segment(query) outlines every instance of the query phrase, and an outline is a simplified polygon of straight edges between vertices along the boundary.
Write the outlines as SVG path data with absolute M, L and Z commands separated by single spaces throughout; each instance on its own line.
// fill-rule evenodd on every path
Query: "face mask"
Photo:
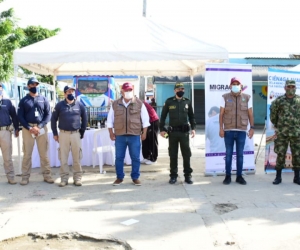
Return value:
M 296 89 L 286 89 L 286 94 L 289 95 L 295 95 L 296 91 Z
M 37 87 L 33 87 L 29 89 L 30 92 L 34 94 L 37 92 Z
M 133 98 L 133 92 L 131 91 L 129 92 L 125 92 L 125 97 L 126 99 L 130 99 Z
M 176 95 L 180 98 L 184 95 L 184 91 L 180 91 L 176 92 Z
M 0 91 L 0 96 L 4 95 L 3 94 L 3 91 L 1 89 Z
M 237 93 L 240 92 L 241 88 L 240 85 L 233 85 L 231 90 L 232 90 L 233 93 Z
M 75 95 L 73 94 L 68 94 L 67 97 L 67 99 L 71 101 L 75 99 Z

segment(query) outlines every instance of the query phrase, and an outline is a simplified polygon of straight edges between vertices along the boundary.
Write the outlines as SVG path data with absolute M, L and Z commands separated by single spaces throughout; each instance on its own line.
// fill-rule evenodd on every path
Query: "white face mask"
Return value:
M 133 97 L 133 91 L 129 91 L 131 92 L 124 92 L 125 98 L 128 99 L 132 99 Z
M 233 93 L 237 93 L 240 92 L 241 88 L 241 86 L 239 85 L 233 85 L 231 90 L 232 90 Z

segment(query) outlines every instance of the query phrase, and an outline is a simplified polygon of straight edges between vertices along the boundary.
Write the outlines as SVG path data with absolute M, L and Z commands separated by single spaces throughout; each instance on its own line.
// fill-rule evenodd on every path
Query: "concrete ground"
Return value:
M 114 168 L 110 166 L 105 166 L 106 174 L 99 174 L 99 168 L 84 167 L 83 187 L 76 187 L 71 184 L 63 188 L 58 188 L 59 178 L 58 168 L 53 168 L 53 174 L 56 180 L 54 185 L 48 184 L 42 181 L 42 176 L 39 169 L 33 169 L 29 185 L 25 186 L 7 184 L 1 162 L 0 173 L 0 240 L 30 232 L 85 232 L 105 236 L 109 235 L 127 242 L 132 248 L 141 250 L 150 249 L 176 250 L 211 249 L 262 249 L 266 250 L 283 249 L 298 249 L 300 245 L 300 186 L 292 183 L 293 173 L 283 173 L 283 183 L 277 186 L 272 184 L 275 174 L 264 174 L 264 153 L 265 137 L 263 136 L 262 146 L 256 165 L 256 173 L 245 177 L 248 184 L 243 186 L 233 182 L 226 187 L 222 183 L 224 176 L 208 177 L 204 176 L 205 159 L 204 154 L 204 129 L 199 129 L 192 145 L 192 161 L 194 185 L 188 185 L 183 182 L 182 167 L 182 159 L 180 155 L 180 179 L 175 185 L 168 184 L 169 176 L 169 161 L 167 151 L 167 140 L 159 137 L 159 158 L 156 165 L 141 165 L 141 176 L 142 186 L 138 187 L 133 185 L 130 178 L 130 166 L 126 166 L 126 175 L 124 183 L 119 186 L 112 186 L 115 176 Z M 263 129 L 256 131 L 254 139 L 256 145 L 260 145 Z M 134 224 L 126 226 L 120 223 L 130 219 L 139 220 Z M 16 148 L 14 146 L 14 159 L 17 166 Z M 259 146 L 255 146 L 255 157 Z

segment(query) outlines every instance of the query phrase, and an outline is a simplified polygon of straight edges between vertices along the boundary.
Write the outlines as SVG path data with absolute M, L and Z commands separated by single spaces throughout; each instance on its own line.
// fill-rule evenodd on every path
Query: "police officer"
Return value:
M 29 79 L 27 85 L 30 93 L 20 100 L 18 107 L 18 118 L 20 122 L 23 127 L 22 131 L 23 145 L 23 152 L 24 154 L 22 164 L 22 181 L 19 183 L 22 185 L 28 185 L 32 166 L 32 160 L 31 158 L 35 140 L 36 140 L 41 163 L 41 167 L 43 176 L 45 182 L 52 184 L 54 181 L 51 176 L 51 170 L 48 155 L 48 136 L 47 132 L 48 132 L 46 124 L 49 122 L 51 114 L 50 113 L 50 106 L 49 102 L 46 97 L 38 94 L 37 89 L 39 82 L 35 77 Z
M 193 109 L 190 100 L 184 97 L 184 86 L 182 82 L 177 82 L 174 88 L 175 96 L 167 99 L 163 107 L 161 115 L 160 130 L 160 136 L 165 137 L 168 133 L 169 139 L 169 145 L 170 167 L 170 178 L 169 183 L 172 184 L 176 183 L 178 175 L 178 144 L 180 144 L 181 151 L 183 159 L 183 166 L 184 170 L 185 182 L 189 184 L 193 184 L 192 178 L 191 174 L 193 171 L 190 165 L 191 150 L 189 144 L 189 133 L 190 129 L 192 139 L 195 135 L 195 128 L 196 124 Z M 169 112 L 169 125 L 170 125 L 168 130 L 164 127 L 166 118 Z
M 87 124 L 87 117 L 85 108 L 81 102 L 75 100 L 75 89 L 69 86 L 65 86 L 64 91 L 65 100 L 58 103 L 53 111 L 51 119 L 51 127 L 53 132 L 53 136 L 55 141 L 59 142 L 59 156 L 61 164 L 60 172 L 61 180 L 59 187 L 63 187 L 68 185 L 69 174 L 68 157 L 71 149 L 73 161 L 73 180 L 75 186 L 82 186 L 82 170 L 80 161 L 82 157 L 81 140 L 79 140 L 83 138 L 86 128 Z M 60 131 L 58 136 L 57 127 L 57 122 L 59 119 L 59 124 L 58 126 Z
M 3 87 L 0 82 L 0 148 L 1 148 L 5 171 L 9 184 L 16 184 L 16 181 L 14 179 L 15 175 L 14 170 L 12 159 L 12 140 L 11 133 L 14 128 L 14 133 L 17 138 L 19 135 L 19 123 L 17 117 L 15 108 L 10 100 L 3 97 Z
M 275 145 L 274 150 L 277 154 L 276 165 L 276 177 L 272 184 L 279 185 L 282 181 L 281 174 L 282 170 L 285 166 L 285 160 L 288 144 L 290 144 L 292 155 L 292 163 L 294 172 L 294 176 L 293 183 L 300 185 L 299 173 L 300 167 L 300 100 L 300 96 L 295 94 L 296 92 L 296 84 L 294 80 L 286 80 L 284 89 L 286 93 L 273 101 L 270 107 L 270 119 L 273 124 L 275 128 L 276 135 L 276 139 L 274 141 Z

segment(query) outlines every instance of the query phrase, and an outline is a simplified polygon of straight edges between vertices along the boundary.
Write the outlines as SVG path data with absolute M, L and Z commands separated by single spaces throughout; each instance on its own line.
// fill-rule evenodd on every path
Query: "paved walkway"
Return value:
M 248 183 L 245 187 L 234 182 L 227 186 L 222 185 L 223 176 L 209 177 L 204 177 L 204 139 L 203 130 L 199 130 L 193 143 L 192 154 L 192 161 L 194 185 L 183 184 L 182 166 L 179 181 L 174 185 L 168 184 L 169 174 L 168 169 L 169 163 L 167 151 L 167 140 L 159 138 L 160 146 L 158 163 L 150 166 L 146 165 L 141 165 L 141 180 L 143 185 L 139 187 L 133 185 L 129 176 L 131 166 L 126 166 L 126 176 L 123 184 L 116 187 L 111 185 L 115 178 L 114 168 L 105 165 L 107 173 L 101 175 L 98 168 L 84 167 L 83 187 L 77 187 L 70 185 L 62 189 L 57 186 L 60 180 L 57 167 L 53 169 L 56 183 L 52 185 L 42 182 L 42 177 L 38 169 L 34 169 L 28 186 L 7 185 L 3 170 L 3 165 L 0 166 L 0 240 L 10 237 L 30 232 L 61 232 L 74 231 L 108 235 L 127 241 L 133 248 L 141 250 L 150 249 L 176 250 L 211 249 L 271 249 L 298 249 L 300 244 L 300 186 L 292 183 L 293 173 L 283 173 L 283 183 L 277 186 L 272 185 L 275 174 L 264 174 L 264 150 L 259 154 L 256 173 L 245 177 Z M 255 136 L 255 144 L 259 145 L 263 130 L 258 130 Z M 140 222 L 127 226 L 119 223 L 130 219 L 134 219 Z M 180 156 L 180 167 L 183 161 Z

